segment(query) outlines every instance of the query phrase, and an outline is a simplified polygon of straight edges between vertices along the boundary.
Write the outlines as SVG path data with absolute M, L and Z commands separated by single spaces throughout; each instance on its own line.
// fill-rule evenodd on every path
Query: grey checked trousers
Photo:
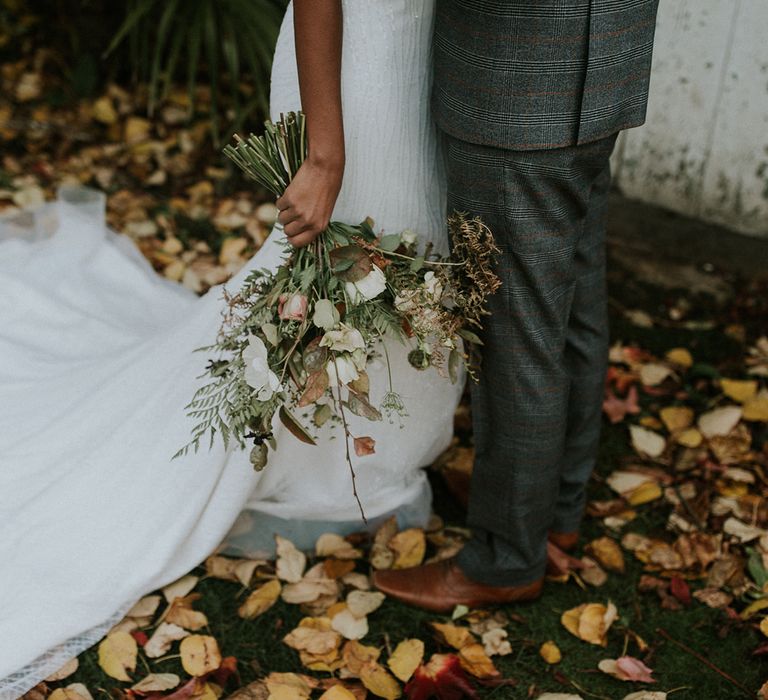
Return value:
M 546 566 L 546 531 L 571 532 L 579 528 L 585 503 L 586 484 L 595 465 L 601 422 L 601 409 L 608 350 L 604 215 L 610 181 L 609 160 L 617 135 L 580 146 L 519 152 L 473 144 L 444 135 L 444 149 L 448 178 L 448 212 L 458 210 L 481 216 L 494 234 L 501 252 L 497 267 L 503 285 L 491 299 L 483 333 L 481 382 L 472 385 L 472 405 L 476 453 L 467 518 L 473 536 L 459 555 L 459 565 L 473 580 L 492 585 L 523 585 L 542 576 Z

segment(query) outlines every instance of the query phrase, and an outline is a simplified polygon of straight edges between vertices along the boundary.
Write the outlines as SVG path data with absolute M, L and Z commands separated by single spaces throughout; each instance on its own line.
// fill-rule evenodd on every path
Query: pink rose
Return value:
M 303 321 L 306 315 L 308 302 L 306 295 L 297 293 L 291 294 L 281 294 L 279 298 L 278 313 L 279 317 L 284 320 L 288 320 Z

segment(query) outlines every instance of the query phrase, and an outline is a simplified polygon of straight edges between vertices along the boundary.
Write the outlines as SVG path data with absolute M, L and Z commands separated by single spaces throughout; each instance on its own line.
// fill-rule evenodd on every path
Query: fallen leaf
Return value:
M 321 579 L 308 579 L 306 577 L 299 582 L 287 584 L 283 587 L 281 595 L 282 599 L 287 603 L 292 604 L 298 604 L 311 603 L 317 601 L 320 597 L 327 596 L 332 596 L 337 597 L 339 592 L 339 587 L 335 580 L 325 578 Z
M 438 640 L 447 645 L 459 650 L 466 646 L 475 644 L 477 640 L 469 629 L 465 627 L 461 627 L 448 623 L 431 622 L 430 625 L 437 633 Z
M 641 411 L 638 402 L 638 394 L 637 389 L 634 385 L 629 388 L 626 398 L 620 398 L 609 389 L 606 392 L 602 407 L 604 412 L 608 417 L 611 423 L 615 424 L 623 421 L 628 414 L 637 414 Z
M 733 600 L 732 596 L 714 587 L 707 587 L 693 592 L 693 597 L 712 608 L 719 609 L 727 607 Z
M 131 687 L 132 690 L 144 693 L 151 692 L 159 692 L 172 689 L 178 686 L 180 682 L 180 678 L 176 674 L 170 673 L 151 673 L 143 679 Z
M 347 597 L 346 602 L 350 612 L 356 617 L 362 618 L 376 611 L 382 604 L 387 597 L 381 592 L 361 591 L 350 591 Z
M 498 677 L 500 673 L 484 650 L 483 645 L 479 644 L 471 644 L 460 649 L 458 654 L 461 665 L 467 672 L 478 678 L 485 679 Z
M 73 683 L 64 688 L 60 688 L 56 689 L 48 696 L 48 700 L 93 700 L 93 697 L 85 685 L 80 683 Z
M 375 569 L 386 569 L 391 568 L 395 558 L 395 553 L 389 549 L 388 544 L 397 533 L 398 529 L 396 516 L 392 516 L 385 521 L 377 530 L 371 548 L 369 559 L 371 566 Z
M 622 681 L 642 682 L 651 683 L 656 682 L 651 675 L 653 671 L 644 664 L 640 660 L 630 656 L 623 656 L 617 659 L 607 659 L 601 660 L 598 664 L 598 669 Z
M 216 670 L 220 667 L 222 659 L 216 639 L 206 635 L 190 635 L 182 640 L 180 646 L 180 654 L 182 666 L 187 673 L 194 677 L 199 677 Z
M 658 691 L 637 691 L 627 695 L 621 700 L 667 700 L 668 695 L 666 692 Z
M 389 674 L 385 668 L 376 662 L 370 662 L 362 666 L 360 673 L 360 679 L 365 687 L 374 695 L 389 700 L 395 700 L 402 695 L 401 687 L 393 676 Z
M 176 581 L 164 587 L 162 591 L 168 603 L 172 603 L 174 599 L 186 596 L 193 590 L 199 581 L 199 577 L 189 574 L 182 577 Z
M 751 399 L 757 394 L 758 384 L 757 380 L 735 380 L 724 378 L 720 380 L 720 386 L 724 394 L 735 401 L 742 404 Z
M 316 685 L 316 680 L 294 673 L 281 673 L 273 672 L 265 679 L 265 683 L 269 692 L 269 697 L 273 700 L 280 700 L 281 697 L 285 700 L 307 700 L 311 694 Z
M 666 379 L 673 374 L 672 368 L 656 363 L 646 363 L 640 367 L 639 374 L 642 384 L 646 386 L 656 386 L 660 384 Z
M 768 392 L 762 391 L 761 393 L 743 404 L 743 418 L 748 421 L 763 422 L 768 422 Z
M 348 541 L 339 535 L 334 533 L 327 533 L 320 536 L 317 541 L 315 547 L 315 552 L 318 557 L 334 557 L 338 559 L 355 559 L 362 556 L 362 552 L 358 549 L 354 548 Z
M 107 635 L 98 646 L 98 663 L 102 670 L 112 678 L 122 681 L 130 681 L 129 672 L 135 671 L 138 651 L 138 645 L 133 636 L 126 632 L 119 631 Z
M 700 446 L 703 441 L 703 436 L 699 430 L 695 428 L 689 428 L 679 433 L 675 438 L 677 443 L 686 447 L 695 448 Z
M 221 556 L 211 556 L 205 561 L 206 573 L 209 577 L 238 582 L 245 586 L 249 586 L 257 568 L 266 564 L 266 561 L 254 559 L 237 559 Z
M 331 627 L 346 639 L 351 640 L 357 640 L 366 636 L 369 629 L 366 616 L 360 617 L 355 616 L 346 606 L 343 610 L 334 615 L 331 619 Z
M 160 595 L 149 595 L 142 598 L 126 613 L 126 617 L 137 618 L 151 618 L 156 612 L 162 599 Z
M 188 631 L 176 625 L 163 622 L 157 627 L 147 643 L 144 645 L 143 650 L 147 657 L 152 658 L 157 658 L 168 652 L 174 642 L 183 639 L 189 635 Z
M 701 415 L 697 422 L 700 432 L 707 438 L 727 435 L 737 424 L 742 416 L 742 408 L 735 406 L 724 406 L 713 410 Z
M 296 548 L 294 544 L 281 536 L 277 535 L 275 538 L 277 559 L 276 564 L 276 571 L 279 579 L 290 583 L 295 583 L 301 580 L 306 564 L 306 556 Z
M 388 547 L 394 554 L 393 568 L 397 569 L 414 567 L 420 565 L 423 561 L 426 550 L 426 538 L 423 530 L 416 528 L 411 528 L 400 532 L 395 535 L 389 540 Z
M 242 618 L 250 620 L 255 618 L 267 611 L 273 606 L 281 594 L 281 585 L 279 581 L 275 579 L 267 582 L 252 592 L 238 609 L 238 615 Z
M 345 643 L 342 651 L 342 656 L 348 676 L 353 677 L 359 677 L 360 670 L 364 664 L 373 661 L 378 661 L 381 652 L 378 648 L 364 645 L 355 640 L 350 640 Z
M 407 682 L 422 662 L 425 648 L 423 641 L 416 639 L 408 639 L 400 642 L 389 658 L 387 664 L 395 676 L 402 682 Z
M 639 454 L 655 458 L 659 457 L 664 451 L 666 446 L 666 442 L 662 436 L 652 431 L 637 425 L 631 425 L 629 426 L 632 445 Z
M 761 621 L 759 625 L 759 628 L 762 633 L 766 636 L 768 636 L 768 617 L 764 617 Z
M 65 679 L 75 673 L 79 666 L 79 661 L 77 657 L 71 659 L 55 672 L 48 676 L 45 680 L 47 682 L 57 682 Z
M 690 368 L 693 364 L 693 359 L 689 350 L 685 348 L 675 348 L 668 351 L 665 355 L 666 359 L 671 362 L 685 368 Z
M 552 665 L 559 663 L 562 659 L 562 654 L 558 646 L 552 641 L 547 641 L 540 646 L 539 653 L 540 655 L 545 662 Z
M 661 409 L 659 413 L 661 419 L 667 429 L 671 433 L 677 433 L 688 428 L 692 425 L 694 417 L 694 413 L 692 409 L 682 406 L 668 406 Z
M 585 546 L 585 551 L 599 563 L 603 568 L 613 572 L 623 574 L 625 571 L 625 565 L 623 553 L 617 542 L 613 539 L 609 537 L 601 537 L 591 542 Z
M 196 631 L 208 625 L 208 620 L 206 616 L 203 612 L 194 610 L 192 607 L 193 602 L 202 596 L 199 594 L 193 593 L 182 598 L 175 598 L 163 616 L 164 621 L 192 631 Z
M 608 630 L 619 614 L 614 604 L 609 602 L 607 606 L 594 603 L 585 603 L 563 613 L 561 617 L 561 622 L 565 628 L 575 636 L 592 644 L 603 646 L 607 646 L 607 634 Z
M 336 684 L 327 690 L 320 696 L 319 700 L 357 700 L 357 696 L 340 684 Z
M 282 641 L 290 647 L 300 651 L 306 651 L 314 655 L 322 655 L 338 649 L 341 641 L 341 635 L 332 629 L 330 618 L 305 618 L 300 621 L 299 626 L 289 633 Z
M 483 634 L 481 639 L 485 653 L 490 657 L 495 656 L 506 656 L 512 652 L 512 648 L 508 638 L 508 633 L 505 629 L 499 628 L 487 631 Z

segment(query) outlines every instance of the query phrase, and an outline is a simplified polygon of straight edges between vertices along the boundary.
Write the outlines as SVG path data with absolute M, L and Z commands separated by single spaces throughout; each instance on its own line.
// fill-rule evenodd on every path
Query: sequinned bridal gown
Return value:
M 278 427 L 278 449 L 263 472 L 254 474 L 244 451 L 216 447 L 171 462 L 170 457 L 188 439 L 190 424 L 182 409 L 194 391 L 206 358 L 192 350 L 212 341 L 219 325 L 223 291 L 216 287 L 200 299 L 158 277 L 126 240 L 59 201 L 56 233 L 40 241 L 23 240 L 3 225 L 0 242 L 0 679 L 0 698 L 14 698 L 101 637 L 135 599 L 187 572 L 213 551 L 227 534 L 228 551 L 253 553 L 280 531 L 307 546 L 321 531 L 360 529 L 361 524 L 343 455 L 343 440 L 321 437 L 319 447 L 304 446 Z M 344 183 L 333 218 L 356 223 L 371 215 L 378 228 L 391 232 L 412 228 L 444 249 L 444 197 L 437 145 L 428 110 L 430 40 L 434 0 L 345 0 L 342 84 L 347 156 Z M 431 372 L 419 372 L 408 367 L 403 346 L 393 345 L 395 388 L 403 395 L 409 414 L 404 426 L 361 421 L 352 431 L 376 438 L 377 454 L 356 461 L 361 499 L 371 519 L 394 512 L 413 523 L 428 517 L 429 492 L 422 469 L 448 444 L 459 389 Z M 272 115 L 300 108 L 290 7 L 278 41 L 272 79 Z M 249 270 L 276 265 L 283 253 L 277 231 L 229 285 L 234 290 Z M 372 397 L 384 395 L 386 369 L 382 366 L 372 372 Z

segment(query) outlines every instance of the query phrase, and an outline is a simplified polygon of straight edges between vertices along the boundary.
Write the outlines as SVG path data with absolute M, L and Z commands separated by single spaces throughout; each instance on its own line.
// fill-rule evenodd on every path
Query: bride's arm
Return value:
M 307 119 L 308 157 L 283 195 L 276 203 L 280 213 L 278 218 L 292 244 L 296 246 L 308 245 L 327 226 L 341 186 L 345 160 L 340 79 L 341 70 L 342 18 L 341 0 L 294 0 L 293 6 L 297 64 L 302 107 Z

